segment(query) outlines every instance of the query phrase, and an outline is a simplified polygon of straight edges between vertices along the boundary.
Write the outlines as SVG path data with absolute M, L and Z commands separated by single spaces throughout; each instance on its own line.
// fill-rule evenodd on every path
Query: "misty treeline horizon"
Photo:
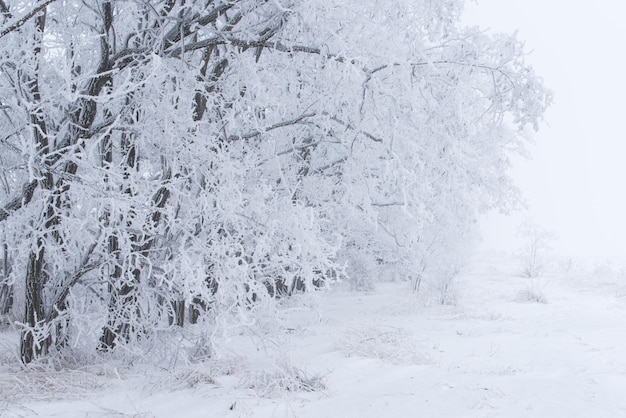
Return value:
M 334 280 L 348 280 L 357 288 L 387 277 L 410 281 L 415 288 L 454 274 L 470 243 L 478 214 L 489 209 L 509 210 L 519 203 L 519 195 L 506 172 L 511 154 L 524 152 L 526 128 L 536 128 L 552 96 L 525 61 L 523 44 L 513 36 L 489 34 L 460 25 L 463 1 L 215 0 L 49 0 L 45 1 L 0 1 L 0 168 L 0 235 L 3 261 L 0 279 L 0 313 L 20 331 L 20 358 L 25 364 L 46 356 L 63 356 L 74 351 L 111 352 L 120 347 L 140 353 L 153 338 L 165 339 L 170 331 L 199 324 L 209 330 L 223 324 L 251 322 L 256 309 L 271 310 L 275 299 L 326 286 Z

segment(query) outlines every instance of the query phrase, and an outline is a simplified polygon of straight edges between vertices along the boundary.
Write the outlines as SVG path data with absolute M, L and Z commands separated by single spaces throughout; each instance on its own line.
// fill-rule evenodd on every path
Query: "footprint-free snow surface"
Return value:
M 542 277 L 531 279 L 520 277 L 520 263 L 503 257 L 476 257 L 454 284 L 454 304 L 438 305 L 436 295 L 413 294 L 405 282 L 378 283 L 375 290 L 356 292 L 340 286 L 331 291 L 300 297 L 285 303 L 279 314 L 280 324 L 268 319 L 242 331 L 217 335 L 221 349 L 202 362 L 156 366 L 137 365 L 69 366 L 53 373 L 49 368 L 21 370 L 12 364 L 14 333 L 0 334 L 0 416 L 79 417 L 551 417 L 626 417 L 626 276 L 620 264 L 603 262 L 555 262 Z

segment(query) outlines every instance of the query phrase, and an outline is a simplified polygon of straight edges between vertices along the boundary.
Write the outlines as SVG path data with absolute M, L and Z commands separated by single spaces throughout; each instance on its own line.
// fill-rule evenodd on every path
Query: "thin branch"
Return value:
M 327 116 L 329 116 L 330 120 L 331 120 L 348 129 L 356 132 L 363 135 L 369 139 L 376 142 L 383 142 L 383 140 L 365 131 L 359 130 L 358 130 L 352 125 L 343 121 L 335 116 L 331 116 L 326 112 L 322 113 Z
M 378 207 L 385 207 L 402 206 L 406 206 L 406 202 L 402 201 L 397 202 L 379 203 L 371 203 L 371 206 Z
M 309 148 L 316 147 L 322 143 L 322 141 L 317 141 L 319 142 L 313 142 L 296 146 L 293 146 L 282 151 L 277 152 L 274 157 L 276 157 L 288 154 L 294 152 L 304 150 Z
M 511 85 L 515 86 L 515 84 L 508 73 L 498 67 L 494 67 L 484 64 L 479 64 L 459 61 L 443 60 L 436 60 L 438 61 L 422 62 L 410 63 L 409 65 L 416 67 L 419 66 L 448 64 L 448 65 L 463 66 L 473 68 L 481 69 L 489 71 L 493 73 L 496 72 L 500 74 L 507 79 Z M 393 66 L 399 66 L 400 64 L 394 62 Z
M 340 164 L 344 162 L 348 159 L 347 155 L 346 157 L 341 158 L 325 165 L 321 167 L 315 169 L 312 173 L 315 174 L 319 173 L 328 169 L 338 164 Z
M 161 52 L 164 56 L 176 58 L 180 57 L 184 53 L 221 45 L 231 45 L 239 47 L 243 49 L 260 48 L 272 49 L 280 52 L 291 53 L 299 52 L 316 55 L 323 55 L 327 58 L 332 59 L 338 62 L 347 62 L 345 58 L 336 54 L 324 54 L 320 48 L 301 45 L 286 45 L 282 43 L 263 40 L 248 41 L 231 36 L 222 36 L 208 38 L 200 41 L 188 43 L 183 46 L 173 46 Z M 127 48 L 113 55 L 110 60 L 110 68 L 117 68 L 122 69 L 132 64 L 133 60 L 132 55 L 145 55 L 154 49 L 151 45 L 146 47 L 132 48 Z M 357 64 L 357 60 L 351 60 L 350 63 Z
M 319 141 L 290 147 L 281 151 L 277 152 L 271 157 L 263 160 L 257 163 L 257 167 L 264 165 L 276 158 L 286 154 L 293 153 L 310 148 L 319 146 L 323 141 Z
M 222 14 L 234 7 L 235 3 L 227 3 L 217 6 L 207 14 L 201 16 L 197 14 L 191 18 L 180 22 L 168 31 L 164 38 L 167 47 L 171 46 L 185 37 L 192 34 L 193 32 L 191 28 L 195 26 L 204 27 L 216 21 L 219 17 Z M 183 48 L 178 47 L 179 50 Z
M 245 134 L 240 136 L 238 135 L 231 135 L 227 138 L 228 142 L 232 142 L 238 140 L 245 140 L 253 138 L 258 136 L 263 133 L 271 131 L 280 128 L 288 126 L 297 124 L 303 121 L 304 119 L 312 117 L 316 115 L 316 113 L 308 113 L 300 116 L 294 119 L 277 123 L 265 128 L 262 130 L 256 130 Z
M 265 48 L 288 53 L 300 52 L 317 55 L 322 55 L 322 51 L 320 48 L 301 45 L 288 45 L 278 42 L 271 42 L 264 39 L 249 41 L 230 36 L 217 36 L 200 41 L 187 44 L 182 48 L 177 46 L 165 51 L 167 55 L 177 57 L 186 52 L 193 51 L 211 46 L 220 45 L 233 45 L 244 49 L 257 48 Z M 345 62 L 345 58 L 335 54 L 327 54 L 326 57 L 331 58 L 339 62 Z M 353 59 L 352 64 L 357 63 Z
M 64 287 L 61 293 L 52 306 L 54 308 L 49 317 L 48 321 L 55 319 L 61 313 L 58 308 L 65 300 L 69 294 L 72 287 L 87 273 L 99 267 L 100 263 L 91 263 L 83 266 L 70 278 L 68 282 Z
M 0 31 L 0 39 L 9 33 L 19 29 L 20 28 L 38 13 L 44 9 L 49 5 L 58 0 L 46 0 L 31 11 L 16 21 Z
M 65 302 L 65 300 L 68 296 L 71 289 L 84 275 L 98 267 L 101 263 L 94 262 L 89 264 L 88 262 L 99 243 L 99 239 L 102 234 L 101 230 L 95 240 L 89 248 L 82 260 L 80 268 L 71 276 L 54 302 L 52 306 L 56 308 Z M 60 313 L 57 308 L 52 310 L 49 320 L 56 318 Z

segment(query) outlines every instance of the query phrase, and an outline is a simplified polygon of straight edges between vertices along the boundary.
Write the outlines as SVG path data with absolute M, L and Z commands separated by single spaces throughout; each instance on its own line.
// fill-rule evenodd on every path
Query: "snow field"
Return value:
M 539 279 L 521 278 L 519 263 L 510 258 L 479 256 L 455 281 L 456 304 L 443 306 L 429 303 L 430 297 L 410 293 L 408 284 L 397 282 L 379 284 L 374 291 L 356 292 L 339 287 L 329 292 L 299 296 L 282 304 L 280 327 L 271 319 L 254 334 L 248 330 L 219 338 L 217 355 L 200 363 L 160 367 L 145 364 L 71 367 L 54 372 L 45 367 L 17 370 L 10 355 L 15 337 L 9 330 L 0 335 L 0 416 L 15 417 L 333 417 L 609 417 L 626 416 L 626 302 L 626 278 L 619 264 L 555 262 Z

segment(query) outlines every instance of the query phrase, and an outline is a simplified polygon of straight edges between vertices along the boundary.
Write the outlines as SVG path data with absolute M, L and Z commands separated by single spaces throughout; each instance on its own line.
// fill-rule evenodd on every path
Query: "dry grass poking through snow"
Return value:
M 44 368 L 35 368 L 14 373 L 3 373 L 0 377 L 0 399 L 13 403 L 18 403 L 23 400 L 34 401 L 46 400 L 79 399 L 85 394 L 98 390 L 102 390 L 106 386 L 100 377 L 92 373 L 75 370 L 52 371 Z
M 361 357 L 378 359 L 395 364 L 411 365 L 426 364 L 430 363 L 430 356 L 423 351 L 420 343 L 411 335 L 403 329 L 389 326 L 372 326 L 368 327 L 349 328 L 336 342 L 336 347 L 349 357 Z
M 326 387 L 323 376 L 318 374 L 309 374 L 303 370 L 294 366 L 287 362 L 282 362 L 277 364 L 276 370 L 272 372 L 262 371 L 250 374 L 243 379 L 243 386 L 247 387 L 254 390 L 259 397 L 270 397 L 283 395 L 288 392 L 315 392 L 324 391 Z
M 196 365 L 197 366 L 183 368 L 170 371 L 166 371 L 149 377 L 147 387 L 150 393 L 156 393 L 160 391 L 167 391 L 172 392 L 187 389 L 192 389 L 201 386 L 218 386 L 215 377 L 215 372 L 209 368 Z

